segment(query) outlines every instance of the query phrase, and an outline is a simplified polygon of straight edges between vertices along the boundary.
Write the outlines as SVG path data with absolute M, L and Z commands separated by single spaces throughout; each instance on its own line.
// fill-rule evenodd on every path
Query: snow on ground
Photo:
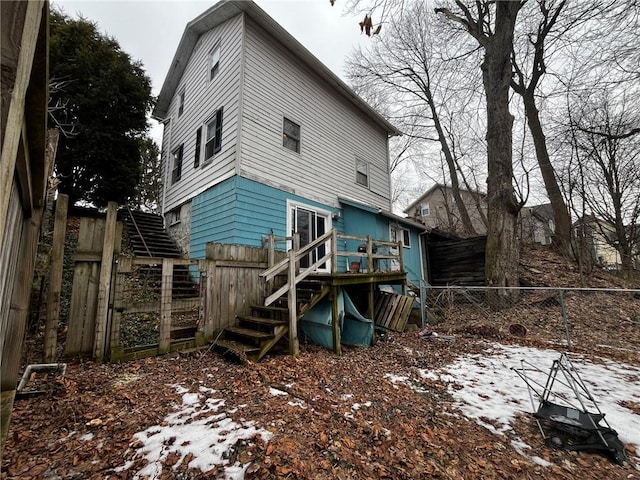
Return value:
M 540 369 L 541 373 L 530 373 L 531 377 L 543 386 L 554 361 L 560 359 L 558 351 L 494 344 L 483 353 L 461 356 L 456 362 L 437 371 L 419 370 L 420 375 L 424 378 L 438 379 L 451 384 L 449 390 L 463 414 L 497 434 L 512 430 L 511 423 L 517 412 L 534 412 L 526 384 L 511 368 L 521 368 L 523 359 Z M 618 434 L 620 441 L 635 445 L 637 457 L 632 460 L 640 470 L 640 416 L 622 405 L 624 401 L 637 402 L 640 397 L 640 368 L 602 358 L 597 359 L 597 364 L 580 355 L 569 354 L 569 358 L 602 412 L 606 414 L 605 419 Z M 528 455 L 529 445 L 518 439 L 511 443 L 521 453 L 544 466 L 544 460 Z M 392 381 L 398 381 L 397 377 L 389 376 Z M 561 391 L 559 386 L 551 391 Z
M 177 393 L 182 394 L 182 405 L 175 405 L 175 411 L 166 416 L 162 425 L 156 425 L 134 435 L 135 440 L 132 446 L 136 451 L 133 458 L 117 471 L 129 470 L 133 465 L 135 460 L 143 456 L 148 464 L 135 474 L 133 478 L 159 478 L 162 471 L 162 466 L 170 454 L 178 457 L 173 469 L 178 468 L 189 455 L 188 468 L 196 468 L 205 472 L 218 465 L 225 466 L 225 479 L 230 480 L 242 480 L 249 464 L 242 465 L 237 462 L 229 466 L 228 457 L 237 442 L 243 440 L 248 442 L 257 434 L 266 442 L 273 436 L 268 430 L 254 428 L 254 422 L 244 421 L 237 423 L 226 415 L 238 409 L 225 410 L 225 400 L 213 398 L 214 390 L 202 387 L 199 392 L 192 392 L 178 385 L 168 385 L 176 388 Z

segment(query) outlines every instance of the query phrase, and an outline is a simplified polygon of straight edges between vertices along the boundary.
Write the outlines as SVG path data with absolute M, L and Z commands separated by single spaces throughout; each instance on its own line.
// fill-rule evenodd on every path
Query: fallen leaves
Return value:
M 498 479 L 543 478 L 547 480 L 579 478 L 584 480 L 638 478 L 638 472 L 631 467 L 620 467 L 598 455 L 552 450 L 544 445 L 534 420 L 523 414 L 514 428 L 532 448 L 527 452 L 551 463 L 545 468 L 516 452 L 508 435 L 495 435 L 461 415 L 452 405 L 452 399 L 443 382 L 418 376 L 417 369 L 434 369 L 452 363 L 458 355 L 483 352 L 486 338 L 513 341 L 504 334 L 515 321 L 478 322 L 460 318 L 438 326 L 439 331 L 456 331 L 456 343 L 428 342 L 414 334 L 391 334 L 389 339 L 370 348 L 345 347 L 341 357 L 319 347 L 302 344 L 300 357 L 272 356 L 259 363 L 246 366 L 233 364 L 212 353 L 141 360 L 120 365 L 69 363 L 63 392 L 16 401 L 2 464 L 2 479 L 79 478 L 127 479 L 144 467 L 144 460 L 131 454 L 144 446 L 135 434 L 155 425 L 167 427 L 165 419 L 183 399 L 172 385 L 178 384 L 192 392 L 216 391 L 214 397 L 225 399 L 226 415 L 235 421 L 250 421 L 274 434 L 267 444 L 259 438 L 236 444 L 226 457 L 247 465 L 246 479 L 360 479 L 475 478 Z M 221 478 L 224 473 L 222 464 L 204 472 L 188 468 L 196 459 L 191 453 L 180 460 L 175 451 L 185 440 L 168 437 L 164 444 L 166 452 L 158 478 Z M 516 321 L 527 329 L 526 336 L 516 339 L 530 343 L 547 343 L 553 333 L 525 318 Z M 638 352 L 638 332 L 629 334 L 618 320 L 615 325 L 598 324 L 597 331 L 628 336 L 628 343 Z M 640 415 L 640 403 L 628 401 L 623 406 Z M 623 310 L 623 304 L 601 306 L 608 312 Z M 568 296 L 569 314 L 579 304 L 579 300 Z M 583 344 L 584 350 L 595 350 L 598 339 L 594 332 L 593 344 Z M 128 459 L 132 460 L 129 470 L 117 471 Z M 546 271 L 539 263 L 532 263 L 537 271 Z M 593 306 L 584 305 L 587 314 L 597 309 Z M 393 382 L 396 377 L 407 377 L 407 382 Z

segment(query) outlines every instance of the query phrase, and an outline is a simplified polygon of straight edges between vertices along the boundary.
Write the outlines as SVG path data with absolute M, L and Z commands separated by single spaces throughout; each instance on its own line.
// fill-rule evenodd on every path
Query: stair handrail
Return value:
M 333 236 L 333 229 L 332 229 L 312 242 L 299 249 L 294 251 L 296 264 L 303 257 L 322 244 L 327 242 Z M 287 257 L 282 260 L 268 269 L 260 273 L 260 276 L 265 278 L 268 281 L 273 279 L 277 275 L 283 272 L 288 268 L 289 262 L 289 258 Z M 332 255 L 328 254 L 323 257 L 322 261 L 318 260 L 313 264 L 318 266 L 330 259 Z M 334 248 L 329 241 L 330 246 L 329 250 L 330 254 Z M 313 270 L 310 266 L 307 270 Z
M 149 257 L 153 257 L 150 250 L 147 245 L 145 240 L 140 230 L 129 206 L 127 204 L 127 210 L 129 214 L 129 218 L 130 218 L 145 248 Z

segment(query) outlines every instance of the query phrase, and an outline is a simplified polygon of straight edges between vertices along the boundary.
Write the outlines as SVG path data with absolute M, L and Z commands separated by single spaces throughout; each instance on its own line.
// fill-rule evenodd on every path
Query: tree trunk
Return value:
M 536 106 L 532 91 L 527 89 L 523 95 L 526 116 L 528 124 L 533 140 L 539 167 L 544 181 L 546 191 L 552 207 L 554 218 L 555 229 L 553 237 L 553 244 L 557 251 L 563 255 L 568 256 L 571 250 L 571 223 L 567 207 L 558 184 L 555 174 L 555 171 L 551 163 L 546 145 L 546 140 L 539 117 L 539 112 Z
M 512 180 L 513 175 L 512 152 L 512 135 L 513 117 L 509 110 L 509 94 L 512 70 L 510 56 L 512 50 L 515 20 L 520 6 L 520 2 L 498 1 L 496 5 L 495 33 L 488 38 L 485 47 L 485 57 L 482 65 L 483 81 L 485 90 L 487 111 L 488 201 L 488 226 L 485 273 L 488 286 L 505 287 L 518 287 L 519 245 L 516 233 L 517 218 L 520 206 L 516 200 Z M 500 307 L 517 297 L 517 290 L 498 289 L 490 291 L 488 296 L 491 307 Z
M 468 213 L 467 207 L 462 198 L 460 191 L 460 184 L 458 178 L 456 167 L 456 162 L 451 151 L 443 128 L 440 122 L 438 113 L 435 107 L 435 103 L 429 91 L 427 97 L 428 103 L 431 111 L 432 117 L 438 136 L 439 141 L 441 145 L 441 149 L 444 155 L 448 168 L 451 182 L 452 192 L 462 224 L 465 235 L 475 235 L 476 233 Z

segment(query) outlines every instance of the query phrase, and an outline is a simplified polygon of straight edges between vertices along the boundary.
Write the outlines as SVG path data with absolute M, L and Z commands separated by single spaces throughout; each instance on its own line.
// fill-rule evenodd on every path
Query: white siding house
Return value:
M 162 158 L 164 185 L 162 210 L 170 230 L 184 241 L 183 247 L 194 259 L 203 256 L 207 241 L 260 246 L 262 237 L 273 231 L 279 237 L 299 232 L 304 242 L 313 240 L 331 228 L 347 233 L 367 235 L 382 231 L 388 236 L 390 220 L 382 214 L 392 210 L 387 138 L 401 133 L 358 96 L 352 90 L 252 1 L 220 1 L 187 25 L 153 112 L 153 117 L 164 123 Z M 420 260 L 416 254 L 414 271 L 419 272 Z

